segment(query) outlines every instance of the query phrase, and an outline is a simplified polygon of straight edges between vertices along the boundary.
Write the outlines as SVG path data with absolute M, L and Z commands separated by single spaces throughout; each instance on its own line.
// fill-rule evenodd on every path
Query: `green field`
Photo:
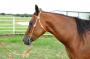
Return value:
M 24 59 L 68 59 L 64 46 L 53 37 L 51 36 L 43 36 L 41 37 L 37 40 L 32 43 L 32 46 L 29 56 L 25 57 L 27 58 L 23 58 Z M 13 36 L 0 36 L 0 59 L 8 59 L 8 55 L 12 55 L 10 56 L 14 59 L 22 59 L 22 58 L 22 56 L 18 54 L 21 54 L 29 47 L 31 46 L 26 46 L 25 43 L 24 45 L 22 41 L 23 35 L 15 35 Z

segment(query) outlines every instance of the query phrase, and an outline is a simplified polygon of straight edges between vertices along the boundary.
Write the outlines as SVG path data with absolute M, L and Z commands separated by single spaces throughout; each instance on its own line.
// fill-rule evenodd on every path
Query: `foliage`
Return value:
M 0 13 L 0 15 L 5 15 L 5 13 Z
M 14 16 L 25 17 L 31 17 L 33 15 L 31 14 L 12 14 L 0 13 L 0 15 L 9 15 Z

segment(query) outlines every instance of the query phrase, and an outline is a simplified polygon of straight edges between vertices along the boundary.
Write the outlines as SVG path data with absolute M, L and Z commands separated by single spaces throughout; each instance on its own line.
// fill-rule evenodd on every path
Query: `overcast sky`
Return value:
M 43 9 L 41 10 L 48 11 L 58 10 L 65 11 L 81 11 L 90 12 L 90 0 L 0 0 L 0 13 L 4 12 L 5 13 L 14 13 L 14 14 L 18 13 L 22 14 L 25 13 L 32 14 L 34 11 L 35 6 L 34 8 L 35 4 L 36 4 L 41 8 Z

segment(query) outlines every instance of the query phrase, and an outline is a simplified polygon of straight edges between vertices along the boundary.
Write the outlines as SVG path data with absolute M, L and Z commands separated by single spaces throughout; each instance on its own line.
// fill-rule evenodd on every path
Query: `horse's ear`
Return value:
M 37 5 L 35 5 L 35 14 L 38 15 L 39 13 L 39 9 Z

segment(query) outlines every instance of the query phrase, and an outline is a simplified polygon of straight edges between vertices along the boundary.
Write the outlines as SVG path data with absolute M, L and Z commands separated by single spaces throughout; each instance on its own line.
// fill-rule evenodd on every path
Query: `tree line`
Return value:
M 12 14 L 0 13 L 0 15 L 4 15 L 3 16 L 7 15 L 14 16 L 25 17 L 32 17 L 32 14 Z

